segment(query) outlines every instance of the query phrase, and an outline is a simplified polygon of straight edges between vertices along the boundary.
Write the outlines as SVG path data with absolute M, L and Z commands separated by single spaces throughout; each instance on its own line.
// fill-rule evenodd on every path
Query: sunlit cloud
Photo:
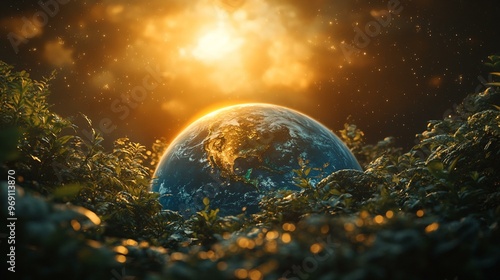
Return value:
M 246 1 L 244 0 L 216 0 L 215 3 L 216 3 L 221 7 L 226 10 L 230 12 L 233 12 L 245 4 Z
M 106 70 L 93 75 L 93 76 L 91 80 L 91 84 L 98 88 L 104 89 L 108 89 L 112 87 L 115 81 L 115 75 L 110 71 Z
M 125 8 L 123 5 L 119 4 L 111 4 L 106 8 L 106 12 L 108 20 L 115 21 L 119 20 L 120 15 L 124 12 Z
M 269 50 L 269 54 L 272 60 L 272 66 L 264 73 L 263 80 L 266 85 L 275 86 L 283 86 L 303 89 L 308 87 L 312 77 L 312 71 L 307 64 L 307 61 L 309 57 L 309 50 L 303 44 L 290 40 L 279 40 L 272 44 Z M 289 59 L 289 57 L 293 57 L 296 59 Z
M 390 11 L 386 9 L 382 9 L 376 10 L 377 9 L 373 9 L 370 11 L 370 15 L 375 18 L 385 17 L 389 15 L 390 13 Z
M 170 100 L 170 101 L 162 103 L 161 108 L 164 111 L 172 115 L 177 115 L 175 116 L 183 115 L 187 113 L 187 105 L 183 102 L 181 100 L 175 99 Z
M 65 46 L 64 41 L 58 39 L 53 41 L 49 41 L 45 44 L 44 49 L 43 55 L 45 60 L 52 65 L 57 67 L 61 67 L 68 66 L 74 64 L 73 57 L 73 50 Z
M 17 17 L 5 18 L 0 21 L 0 24 L 9 32 L 11 32 L 23 39 L 29 39 L 34 37 L 38 37 L 42 35 L 44 26 L 38 22 L 34 22 L 30 19 L 24 16 Z

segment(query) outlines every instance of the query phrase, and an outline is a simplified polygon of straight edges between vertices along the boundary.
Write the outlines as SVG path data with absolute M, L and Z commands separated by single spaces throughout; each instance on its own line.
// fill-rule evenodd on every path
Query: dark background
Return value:
M 98 128 L 101 120 L 110 121 L 115 129 L 110 133 L 104 133 L 109 145 L 114 138 L 127 136 L 148 146 L 156 139 L 163 137 L 170 141 L 187 125 L 201 115 L 222 106 L 246 102 L 265 102 L 290 107 L 317 119 L 334 131 L 341 129 L 348 118 L 365 132 L 368 142 L 375 142 L 387 136 L 396 136 L 398 146 L 408 147 L 413 144 L 415 135 L 425 129 L 427 120 L 440 118 L 469 93 L 485 89 L 489 69 L 483 65 L 489 55 L 499 52 L 499 27 L 500 4 L 495 0 L 465 1 L 400 1 L 401 13 L 392 16 L 390 25 L 381 28 L 379 34 L 370 39 L 369 43 L 347 59 L 341 50 L 356 37 L 355 27 L 363 28 L 377 17 L 387 12 L 388 1 L 244 1 L 240 0 L 198 1 L 163 1 L 157 0 L 135 1 L 59 1 L 57 10 L 34 30 L 25 28 L 26 19 L 33 23 L 33 16 L 44 9 L 35 1 L 5 1 L 1 3 L 0 16 L 1 28 L 0 59 L 15 66 L 15 70 L 27 70 L 37 80 L 56 70 L 58 74 L 53 82 L 50 102 L 54 104 L 53 110 L 65 117 L 76 116 L 80 112 L 89 116 Z M 219 40 L 218 45 L 222 50 L 211 58 L 197 59 L 191 51 L 198 41 L 221 18 L 238 26 L 232 29 L 229 41 Z M 149 74 L 148 67 L 159 71 L 159 83 L 138 100 L 130 100 L 130 94 Z M 16 51 L 12 44 L 12 34 L 24 39 Z M 128 107 L 126 115 L 123 107 L 113 107 L 113 103 Z

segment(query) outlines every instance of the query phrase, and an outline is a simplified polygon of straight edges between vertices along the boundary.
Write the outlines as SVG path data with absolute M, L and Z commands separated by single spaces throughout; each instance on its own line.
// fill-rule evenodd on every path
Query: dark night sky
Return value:
M 482 66 L 488 55 L 500 52 L 498 20 L 500 4 L 497 0 L 466 1 L 394 0 L 373 1 L 233 0 L 182 1 L 178 0 L 110 1 L 41 0 L 48 5 L 44 8 L 35 1 L 3 0 L 0 11 L 1 30 L 0 59 L 15 66 L 15 70 L 28 70 L 36 80 L 57 70 L 57 78 L 53 81 L 50 102 L 54 104 L 53 110 L 64 116 L 76 116 L 80 111 L 93 119 L 96 126 L 107 122 L 113 130 L 104 137 L 110 139 L 125 136 L 149 146 L 154 139 L 164 137 L 170 140 L 184 127 L 198 117 L 222 106 L 246 102 L 266 102 L 293 108 L 318 120 L 334 131 L 340 130 L 348 117 L 364 131 L 370 143 L 391 135 L 398 139 L 397 145 L 408 147 L 413 143 L 414 135 L 424 130 L 427 120 L 438 118 L 467 94 L 483 88 L 478 75 L 488 79 L 488 69 Z M 373 37 L 362 37 L 358 31 L 367 29 Z

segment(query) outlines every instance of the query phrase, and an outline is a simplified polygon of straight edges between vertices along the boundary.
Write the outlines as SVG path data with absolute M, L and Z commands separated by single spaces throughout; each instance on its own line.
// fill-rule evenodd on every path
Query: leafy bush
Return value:
M 13 72 L 11 66 L 0 62 L 0 95 L 2 106 L 0 113 L 0 169 L 4 175 L 11 169 L 16 170 L 17 191 L 16 263 L 19 279 L 48 279 L 68 277 L 76 279 L 382 279 L 497 279 L 500 268 L 500 175 L 496 166 L 500 158 L 500 96 L 494 82 L 485 92 L 470 95 L 446 119 L 430 121 L 426 131 L 418 135 L 419 143 L 406 152 L 395 146 L 394 139 L 389 137 L 373 145 L 364 145 L 363 132 L 352 124 L 346 124 L 340 135 L 358 158 L 365 171 L 345 170 L 326 175 L 316 186 L 311 184 L 311 169 L 305 161 L 297 171 L 294 182 L 302 188 L 301 192 L 284 191 L 270 194 L 260 202 L 261 212 L 251 216 L 220 216 L 217 209 L 211 209 L 209 199 L 204 199 L 205 209 L 186 219 L 176 212 L 161 209 L 157 194 L 149 193 L 149 182 L 154 167 L 166 146 L 163 141 L 157 141 L 150 150 L 125 138 L 115 139 L 113 148 L 108 151 L 102 146 L 103 138 L 92 126 L 92 122 L 85 115 L 63 118 L 52 112 L 46 101 L 52 77 L 34 82 L 26 72 Z M 83 119 L 91 133 L 85 136 L 74 123 L 75 118 Z M 6 184 L 2 182 L 2 202 L 7 200 Z M 2 219 L 7 217 L 6 207 L 2 207 Z

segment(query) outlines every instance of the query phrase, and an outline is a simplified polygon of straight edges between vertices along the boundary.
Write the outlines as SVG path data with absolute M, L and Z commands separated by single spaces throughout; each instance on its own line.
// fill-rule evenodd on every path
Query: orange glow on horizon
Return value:
M 251 101 L 249 101 L 245 102 L 244 100 L 242 101 L 234 101 L 218 102 L 205 107 L 194 114 L 190 117 L 184 126 L 179 132 L 180 133 L 181 132 L 190 125 L 194 122 L 203 117 L 207 115 L 215 112 L 224 108 L 236 105 L 250 103 L 255 103 Z
M 190 118 L 184 124 L 177 132 L 176 134 L 173 134 L 171 138 L 167 139 L 169 145 L 177 140 L 186 129 L 200 120 L 211 115 L 215 114 L 221 110 L 225 109 L 232 106 L 243 105 L 260 104 L 286 108 L 289 110 L 295 111 L 296 113 L 306 115 L 304 116 L 311 117 L 298 111 L 290 107 L 272 104 L 273 103 L 260 102 L 252 101 L 248 100 L 247 102 L 220 102 L 207 107 L 199 111 Z M 292 224 L 288 224 L 282 229 L 289 231 L 294 231 L 296 227 Z M 321 231 L 324 235 L 329 231 L 329 227 L 322 227 Z

